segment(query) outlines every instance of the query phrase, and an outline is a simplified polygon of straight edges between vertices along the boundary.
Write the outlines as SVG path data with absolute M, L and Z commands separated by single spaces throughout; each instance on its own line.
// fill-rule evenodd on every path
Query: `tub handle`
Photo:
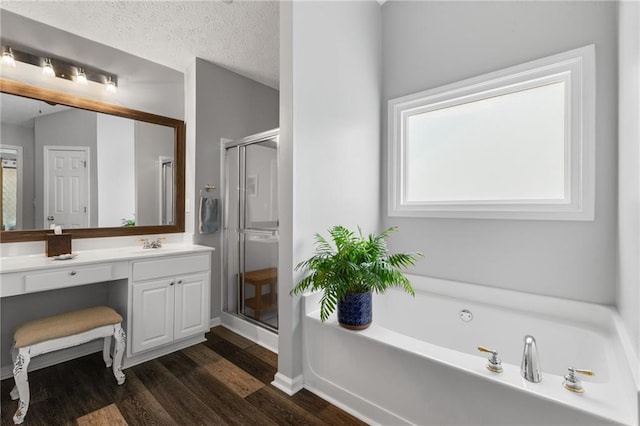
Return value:
M 581 369 L 574 369 L 576 373 L 579 373 L 588 376 L 595 376 L 595 372 L 591 370 Z
M 491 349 L 487 348 L 483 346 L 478 346 L 477 349 L 481 352 L 496 354 L 498 352 Z
M 483 346 L 478 346 L 477 349 L 481 352 L 489 353 L 492 355 L 488 357 L 488 362 L 485 367 L 490 371 L 497 373 L 502 373 L 503 369 L 501 362 L 501 360 L 497 357 L 498 353 L 497 351 L 487 348 Z
M 568 367 L 568 374 L 564 378 L 563 385 L 567 390 L 578 393 L 583 393 L 584 391 L 580 378 L 575 375 L 578 373 L 587 376 L 594 376 L 595 372 L 591 370 L 581 369 L 577 369 L 573 367 Z

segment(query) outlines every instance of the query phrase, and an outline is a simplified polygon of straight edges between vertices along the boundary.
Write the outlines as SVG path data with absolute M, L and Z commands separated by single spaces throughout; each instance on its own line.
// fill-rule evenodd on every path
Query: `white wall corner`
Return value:
M 619 6 L 619 58 L 618 153 L 618 267 L 617 305 L 632 343 L 636 357 L 636 376 L 640 375 L 640 366 L 637 361 L 640 356 L 640 316 L 639 312 L 640 294 L 640 267 L 638 263 L 640 252 L 640 172 L 638 168 L 640 157 L 640 125 L 637 119 L 640 109 L 640 79 L 638 75 L 640 68 L 640 5 L 636 2 L 621 2 Z M 640 392 L 640 381 L 636 378 L 636 382 Z
M 293 395 L 299 391 L 302 390 L 304 381 L 303 379 L 303 375 L 299 375 L 292 379 L 278 372 L 275 376 L 274 380 L 271 384 L 275 387 L 289 395 Z
M 216 327 L 221 325 L 221 318 L 219 317 L 215 317 L 217 318 L 211 318 L 210 321 L 210 328 Z
M 184 93 L 186 133 L 185 137 L 186 141 L 185 164 L 185 232 L 193 235 L 195 231 L 195 215 L 194 211 L 195 195 L 196 142 L 196 64 L 195 57 L 193 63 L 185 70 L 184 77 Z

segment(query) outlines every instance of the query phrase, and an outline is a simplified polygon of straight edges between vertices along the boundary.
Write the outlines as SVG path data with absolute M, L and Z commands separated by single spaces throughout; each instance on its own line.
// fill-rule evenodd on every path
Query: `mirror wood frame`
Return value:
M 84 98 L 5 79 L 0 79 L 0 92 L 73 107 L 174 128 L 175 142 L 175 225 L 165 225 L 125 227 L 81 228 L 65 231 L 71 234 L 73 239 L 82 238 L 113 237 L 118 236 L 156 234 L 184 232 L 185 226 L 185 125 L 183 121 Z M 0 231 L 0 243 L 35 241 L 46 240 L 45 235 L 52 231 L 43 229 L 41 230 Z

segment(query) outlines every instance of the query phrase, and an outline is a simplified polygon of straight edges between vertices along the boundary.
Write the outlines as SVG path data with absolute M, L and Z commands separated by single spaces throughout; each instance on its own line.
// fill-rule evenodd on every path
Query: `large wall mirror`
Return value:
M 0 182 L 2 190 L 0 242 L 9 242 L 44 240 L 52 224 L 59 225 L 74 238 L 82 238 L 184 232 L 185 127 L 182 121 L 77 97 L 7 80 L 0 79 L 1 102 L 0 157 L 2 164 Z

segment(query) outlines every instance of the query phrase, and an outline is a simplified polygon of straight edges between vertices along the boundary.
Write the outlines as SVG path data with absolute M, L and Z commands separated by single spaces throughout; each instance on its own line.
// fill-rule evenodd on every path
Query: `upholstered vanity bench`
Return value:
M 125 376 L 122 370 L 122 361 L 125 345 L 125 334 L 121 326 L 122 318 L 116 311 L 109 307 L 100 306 L 30 321 L 17 328 L 14 335 L 14 343 L 12 349 L 12 355 L 14 366 L 13 373 L 15 381 L 15 385 L 11 392 L 12 399 L 19 399 L 19 405 L 13 419 L 17 425 L 23 422 L 29 407 L 30 393 L 27 372 L 31 358 L 46 353 L 82 344 L 100 338 L 104 338 L 103 358 L 107 367 L 113 366 L 113 373 L 119 386 L 125 382 Z M 116 342 L 112 361 L 110 350 L 112 336 Z

